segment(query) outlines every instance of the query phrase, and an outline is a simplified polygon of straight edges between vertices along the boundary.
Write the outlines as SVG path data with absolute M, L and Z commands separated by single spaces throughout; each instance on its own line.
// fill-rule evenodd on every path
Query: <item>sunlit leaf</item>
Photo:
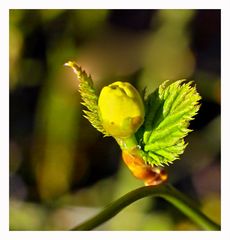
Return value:
M 77 76 L 79 80 L 79 90 L 82 100 L 84 100 L 80 103 L 85 106 L 88 110 L 84 110 L 85 115 L 84 116 L 92 125 L 94 127 L 99 131 L 105 135 L 108 136 L 107 132 L 104 129 L 98 115 L 98 96 L 96 93 L 91 76 L 86 73 L 81 67 L 74 62 L 69 61 L 69 62 L 64 65 L 72 68 L 74 72 Z
M 185 80 L 179 80 L 167 86 L 167 81 L 160 85 L 158 89 L 148 96 L 146 100 L 146 116 L 144 124 L 137 136 L 144 152 L 147 154 L 147 158 L 145 159 L 149 164 L 159 166 L 167 165 L 180 157 L 178 156 L 183 153 L 185 148 L 187 145 L 184 140 L 184 137 L 192 130 L 188 129 L 189 123 L 197 113 L 200 107 L 199 101 L 201 98 L 197 92 L 195 87 L 191 86 L 192 82 L 185 83 Z

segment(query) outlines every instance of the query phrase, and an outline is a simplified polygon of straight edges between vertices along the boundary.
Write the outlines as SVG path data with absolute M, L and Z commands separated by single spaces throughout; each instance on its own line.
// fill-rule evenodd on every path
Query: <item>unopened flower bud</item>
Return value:
M 143 102 L 139 93 L 130 83 L 126 82 L 115 82 L 103 88 L 100 94 L 98 104 L 99 112 L 102 124 L 107 133 L 111 135 L 116 138 L 126 138 L 134 134 L 142 124 L 144 120 L 144 107 Z

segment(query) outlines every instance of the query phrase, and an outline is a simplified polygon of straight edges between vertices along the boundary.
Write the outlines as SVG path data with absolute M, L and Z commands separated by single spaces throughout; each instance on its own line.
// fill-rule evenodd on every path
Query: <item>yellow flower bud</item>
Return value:
M 107 133 L 111 135 L 116 138 L 126 138 L 134 134 L 142 124 L 144 120 L 144 105 L 139 93 L 130 83 L 126 82 L 115 82 L 103 88 L 100 94 L 98 103 L 99 113 L 103 126 Z

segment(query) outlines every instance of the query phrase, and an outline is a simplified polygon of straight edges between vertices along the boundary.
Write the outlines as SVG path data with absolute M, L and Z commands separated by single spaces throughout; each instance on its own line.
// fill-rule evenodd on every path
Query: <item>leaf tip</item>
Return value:
M 78 76 L 79 78 L 81 69 L 80 66 L 74 61 L 69 61 L 65 63 L 64 62 L 64 66 L 66 66 L 72 68 L 72 69 L 77 76 Z

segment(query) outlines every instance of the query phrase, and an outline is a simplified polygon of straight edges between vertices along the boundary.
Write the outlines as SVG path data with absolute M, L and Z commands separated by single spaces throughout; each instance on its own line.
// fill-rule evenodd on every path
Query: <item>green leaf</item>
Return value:
M 183 153 L 185 148 L 187 145 L 184 140 L 184 137 L 193 130 L 188 129 L 189 123 L 197 113 L 200 107 L 199 101 L 201 98 L 197 92 L 195 87 L 191 86 L 192 82 L 185 83 L 185 80 L 179 80 L 167 86 L 167 81 L 166 81 L 156 89 L 153 93 L 149 95 L 145 101 L 146 112 L 145 121 L 142 127 L 136 135 L 139 143 L 142 148 L 145 161 L 150 165 L 163 166 L 168 164 L 179 158 L 179 155 Z
M 79 80 L 79 92 L 81 96 L 82 100 L 81 104 L 85 106 L 88 110 L 83 110 L 84 114 L 85 113 L 84 117 L 89 120 L 93 127 L 95 127 L 95 128 L 106 136 L 109 136 L 103 127 L 98 114 L 98 96 L 95 89 L 93 85 L 93 81 L 92 80 L 91 75 L 87 75 L 87 74 L 77 63 L 70 61 L 66 63 L 65 62 L 65 66 L 68 66 L 72 68 L 74 72 L 77 76 Z

